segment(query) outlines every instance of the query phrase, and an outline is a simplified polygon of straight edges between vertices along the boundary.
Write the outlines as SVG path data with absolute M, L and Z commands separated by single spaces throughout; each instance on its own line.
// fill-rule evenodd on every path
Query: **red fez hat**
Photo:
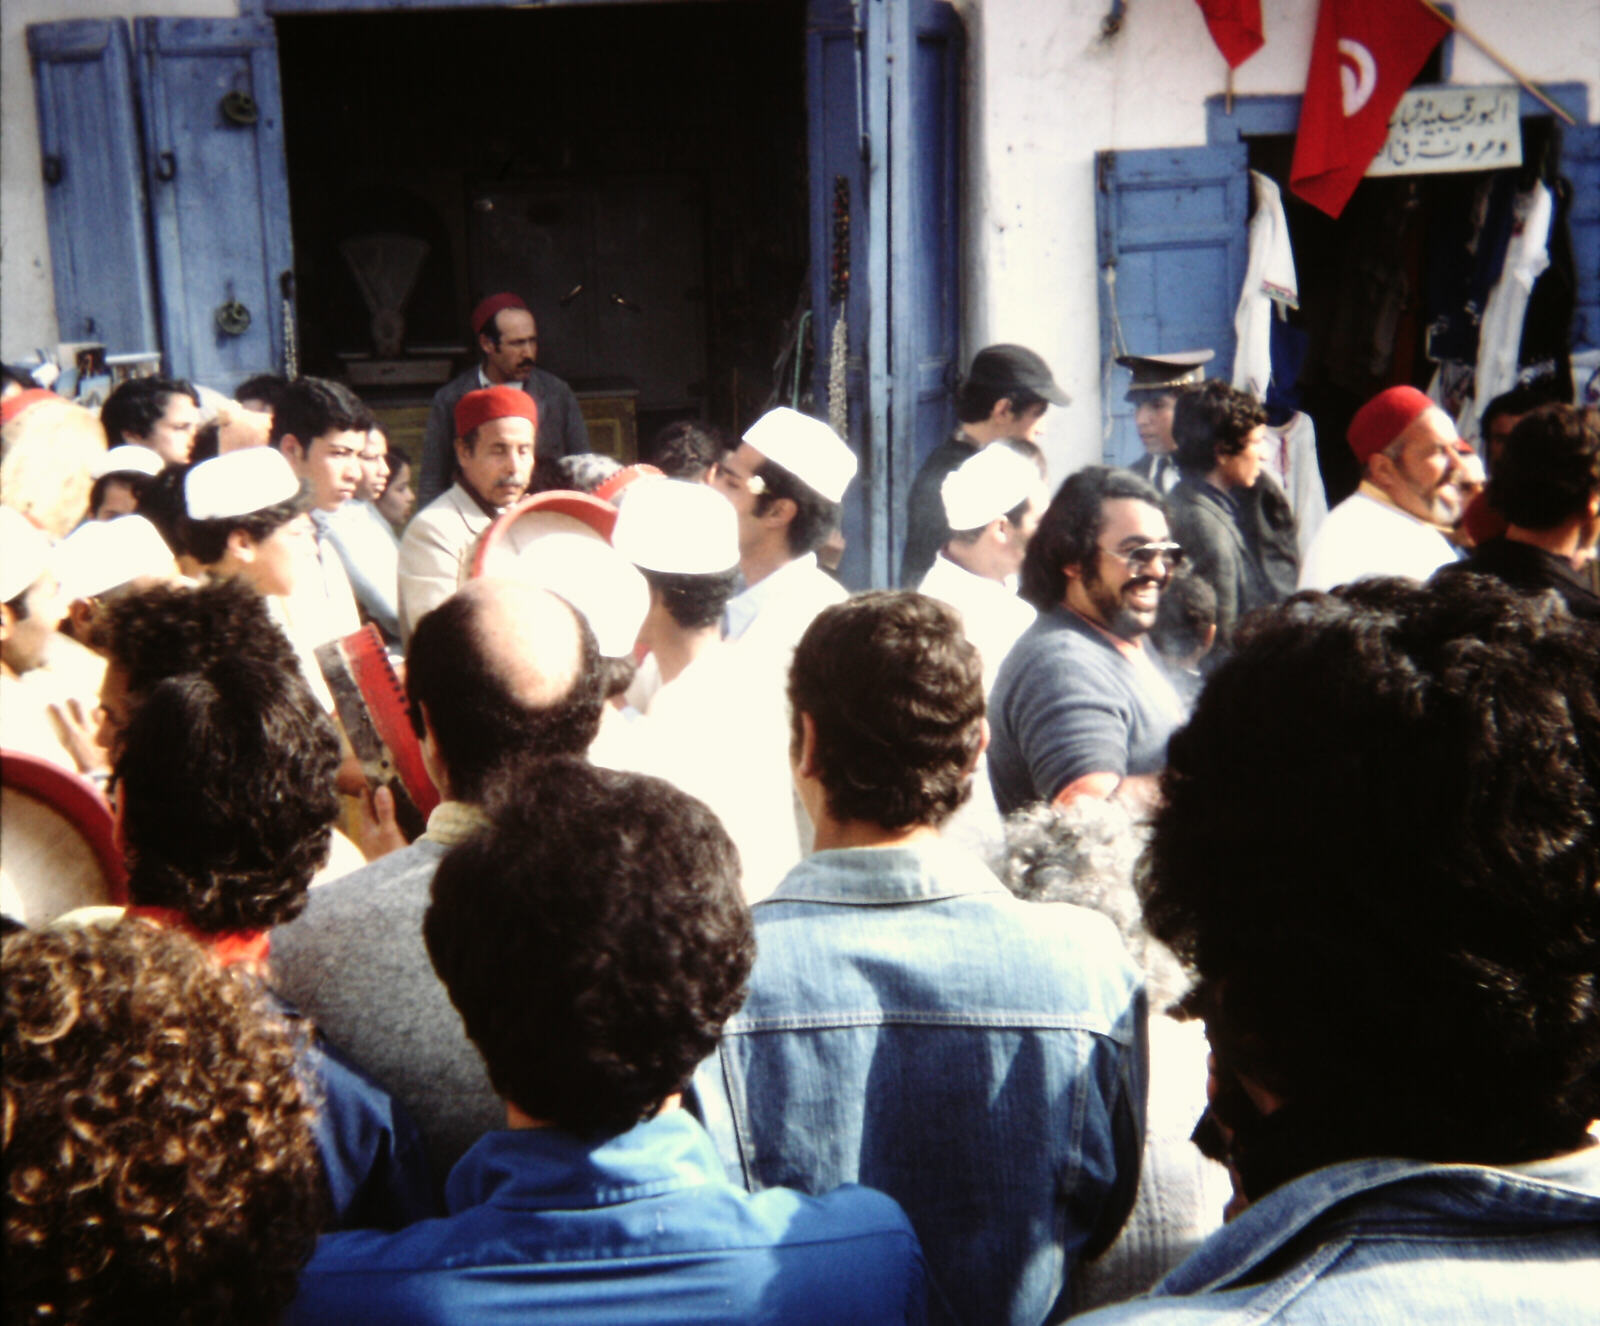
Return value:
M 31 406 L 41 401 L 63 399 L 51 391 L 41 388 L 28 388 L 6 399 L 0 406 L 0 424 L 8 424 Z
M 518 388 L 505 385 L 498 385 L 470 392 L 459 401 L 454 410 L 456 437 L 465 438 L 477 427 L 492 420 L 509 417 L 520 417 L 529 420 L 537 430 L 538 416 L 536 403 L 527 393 Z
M 525 302 L 517 295 L 503 292 L 486 297 L 473 310 L 470 317 L 470 322 L 475 334 L 482 333 L 483 329 L 498 312 L 508 309 L 527 309 Z
M 1353 417 L 1347 431 L 1347 440 L 1358 461 L 1364 464 L 1374 455 L 1387 447 L 1428 410 L 1437 404 L 1421 391 L 1411 386 L 1396 386 L 1385 390 L 1361 407 Z

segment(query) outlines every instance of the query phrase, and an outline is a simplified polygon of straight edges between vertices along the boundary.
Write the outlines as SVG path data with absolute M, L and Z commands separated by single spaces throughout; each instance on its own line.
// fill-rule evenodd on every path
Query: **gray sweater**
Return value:
M 440 1183 L 458 1158 L 486 1131 L 504 1127 L 504 1108 L 492 1089 L 482 1062 L 427 955 L 421 928 L 432 880 L 446 846 L 427 837 L 311 892 L 305 912 L 271 934 L 271 963 L 276 988 L 330 1040 L 408 1110 L 424 1136 L 433 1173 Z

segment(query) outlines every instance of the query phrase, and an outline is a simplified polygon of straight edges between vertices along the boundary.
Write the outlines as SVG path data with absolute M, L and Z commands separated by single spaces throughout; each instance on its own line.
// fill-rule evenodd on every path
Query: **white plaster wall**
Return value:
M 150 14 L 177 17 L 237 17 L 238 0 L 52 0 L 3 0 L 0 4 L 0 356 L 9 361 L 28 359 L 35 348 L 52 346 L 58 340 L 42 179 L 35 98 L 25 33 L 29 23 Z
M 1044 356 L 1075 403 L 1047 417 L 1046 449 L 1056 478 L 1101 456 L 1101 418 L 1093 161 L 1097 150 L 1204 145 L 1206 98 L 1225 88 L 1226 65 L 1210 38 L 1195 0 L 1128 0 L 1121 31 L 1108 40 L 1100 32 L 1111 0 L 963 0 L 969 34 L 964 303 L 967 351 L 1001 340 L 1028 344 Z M 1600 106 L 1600 0 L 1456 0 L 1456 16 L 1538 82 L 1586 82 L 1592 119 Z M 1300 93 L 1304 87 L 1318 0 L 1262 0 L 1266 45 L 1235 72 L 1235 94 Z M 1458 36 L 1452 56 L 1452 82 L 1509 82 L 1508 76 Z

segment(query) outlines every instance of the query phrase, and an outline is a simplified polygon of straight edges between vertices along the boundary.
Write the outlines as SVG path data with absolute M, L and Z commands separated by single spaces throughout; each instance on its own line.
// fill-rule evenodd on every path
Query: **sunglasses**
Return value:
M 1186 561 L 1186 555 L 1182 546 L 1174 542 L 1151 542 L 1123 551 L 1106 548 L 1100 549 L 1126 565 L 1134 574 L 1149 574 L 1158 559 L 1163 563 L 1168 573 L 1175 573 L 1183 567 Z

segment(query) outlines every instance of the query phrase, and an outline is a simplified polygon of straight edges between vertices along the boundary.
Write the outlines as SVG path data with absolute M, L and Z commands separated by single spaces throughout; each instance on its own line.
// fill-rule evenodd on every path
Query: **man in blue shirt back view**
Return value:
M 740 891 L 736 850 L 709 809 L 664 782 L 559 756 L 511 770 L 487 800 L 488 825 L 451 850 L 439 866 L 423 928 L 429 955 L 506 1105 L 507 1129 L 484 1136 L 453 1169 L 446 1184 L 447 1215 L 392 1234 L 358 1231 L 325 1235 L 304 1274 L 290 1322 L 428 1323 L 538 1320 L 563 1323 L 915 1323 L 924 1320 L 924 1271 L 915 1236 L 902 1211 L 883 1194 L 852 1186 L 818 1198 L 778 1189 L 753 1196 L 727 1181 L 710 1138 L 678 1102 L 695 1065 L 714 1048 L 723 1022 L 742 1000 L 753 954 L 751 922 Z
M 798 646 L 790 676 L 794 781 L 816 829 L 816 851 L 754 908 L 759 949 L 747 1004 L 727 1025 L 719 1052 L 696 1073 L 696 1100 L 727 1165 L 755 1190 L 781 1184 L 821 1193 L 842 1182 L 863 1182 L 891 1194 L 909 1213 L 928 1261 L 930 1321 L 1033 1326 L 1062 1311 L 1072 1264 L 1110 1244 L 1133 1202 L 1142 1143 L 1145 1083 L 1145 1008 L 1141 981 L 1107 919 L 1078 908 L 1018 901 L 975 857 L 941 839 L 939 826 L 965 801 L 984 740 L 982 664 L 952 609 L 919 593 L 879 591 L 820 613 Z

